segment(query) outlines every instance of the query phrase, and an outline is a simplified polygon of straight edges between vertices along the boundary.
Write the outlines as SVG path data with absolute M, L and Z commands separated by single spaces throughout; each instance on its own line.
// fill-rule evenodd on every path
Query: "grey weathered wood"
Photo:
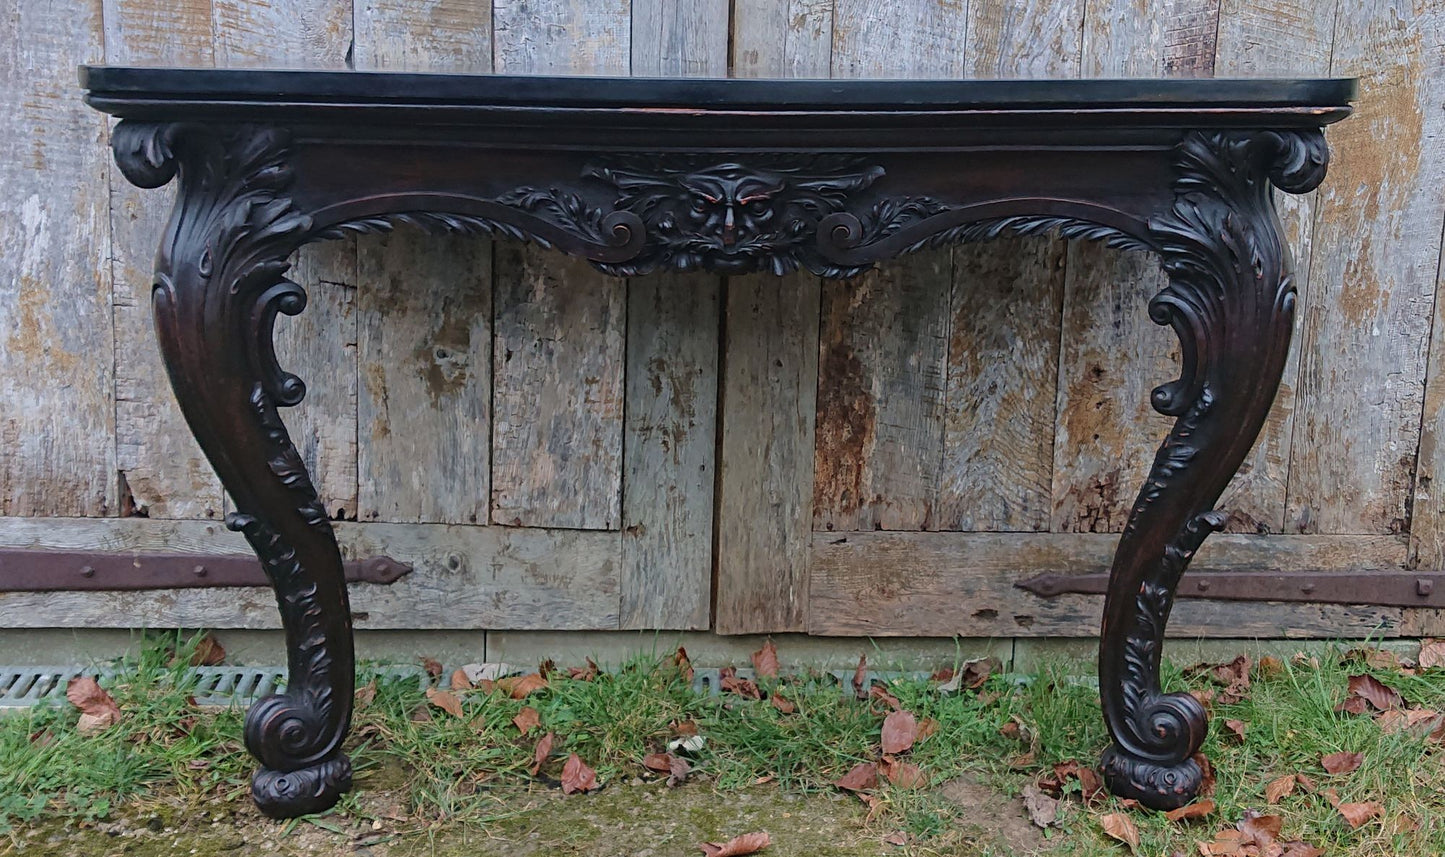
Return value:
M 805 627 L 811 535 L 820 288 L 818 278 L 797 273 L 780 278 L 764 274 L 730 279 L 725 285 L 723 357 L 716 530 L 714 629 L 723 634 L 798 631 Z M 827 77 L 832 37 L 832 2 L 738 0 L 732 10 L 732 62 L 738 77 Z
M 630 280 L 628 299 L 624 457 L 621 621 L 624 628 L 707 628 L 710 617 L 716 443 L 720 280 L 715 277 L 664 273 Z
M 1330 74 L 1361 76 L 1355 116 L 1328 135 L 1332 150 L 1331 172 L 1317 195 L 1309 301 L 1305 308 L 1288 505 L 1289 529 L 1308 532 L 1393 532 L 1408 526 L 1409 497 L 1424 413 L 1424 384 L 1445 201 L 1445 150 L 1439 142 L 1445 134 L 1445 64 L 1440 63 L 1440 45 L 1445 41 L 1445 10 L 1438 5 L 1363 1 L 1340 4 L 1336 17 Z
M 834 0 L 831 75 L 839 78 L 878 77 L 961 77 L 965 67 L 968 2 L 911 2 L 879 3 L 872 0 Z
M 1031 237 L 955 248 L 943 447 L 935 528 L 942 530 L 985 531 L 1029 531 L 1049 529 L 1060 315 L 1063 300 L 1065 243 L 1052 237 Z
M 933 529 L 943 440 L 945 371 L 949 329 L 950 250 L 944 249 L 906 257 L 851 281 L 825 281 L 822 294 L 814 483 L 814 527 L 825 531 Z
M 359 520 L 453 523 L 486 523 L 489 493 L 491 377 L 491 244 L 469 236 L 439 238 L 407 229 L 383 236 L 367 236 L 358 241 L 359 427 Z
M 492 492 L 491 521 L 514 526 L 615 529 L 620 525 L 625 307 L 625 281 L 603 276 L 584 262 L 531 246 L 501 245 L 496 253 L 493 383 Z M 626 0 L 586 3 L 574 0 L 496 0 L 493 14 L 495 71 L 513 73 L 626 74 L 630 63 L 630 22 Z
M 565 258 L 513 243 L 499 243 L 495 249 L 496 278 L 493 374 L 494 393 L 491 521 L 510 526 L 617 529 L 620 521 L 625 305 L 624 281 L 601 276 L 584 261 Z
M 684 76 L 727 77 L 729 0 L 631 0 L 631 74 L 635 76 Z
M 1281 74 L 1324 77 L 1328 75 L 1335 6 L 1303 0 L 1225 0 L 1221 4 L 1217 41 L 1216 72 L 1221 77 Z M 1230 530 L 1285 532 L 1285 496 L 1288 484 L 1299 366 L 1301 316 L 1296 321 L 1296 332 L 1278 392 L 1259 439 L 1242 473 L 1237 476 L 1216 505 L 1232 513 Z M 1298 306 L 1309 307 L 1313 299 L 1310 292 L 1313 222 L 1316 194 L 1298 195 L 1276 193 L 1275 199 L 1295 261 L 1295 283 L 1299 294 Z
M 371 70 L 425 71 L 465 73 L 488 72 L 492 67 L 492 11 L 489 4 L 472 0 L 355 0 L 354 22 L 355 40 L 353 59 L 356 68 Z
M 1096 636 L 1104 596 L 1069 595 L 1043 599 L 1013 585 L 1037 573 L 1106 573 L 1116 544 L 1113 536 L 1088 534 L 820 533 L 815 534 L 809 633 L 830 635 L 937 636 L 965 635 L 1018 636 Z M 1169 634 L 1178 637 L 1206 635 L 1216 637 L 1398 636 L 1404 633 L 1404 608 L 1256 602 L 1216 602 L 1180 598 L 1170 619 Z M 1223 535 L 1210 538 L 1190 567 L 1198 571 L 1236 568 L 1345 570 L 1398 568 L 1405 561 L 1406 547 L 1401 538 L 1386 536 L 1267 536 Z
M 1066 253 L 1062 239 L 1037 237 L 955 247 L 944 442 L 940 471 L 937 528 L 949 530 L 1045 530 L 1049 528 L 1059 342 Z M 1018 2 L 987 1 L 969 4 L 968 41 L 965 70 L 970 77 L 1076 77 L 1079 71 L 1083 0 Z
M 816 78 L 829 77 L 833 35 L 833 0 L 732 0 L 732 68 L 734 76 L 748 78 Z
M 612 630 L 617 628 L 619 533 L 462 526 L 341 522 L 335 529 L 346 557 L 386 555 L 414 565 L 415 570 L 392 585 L 354 584 L 349 588 L 353 616 L 358 629 L 538 629 Z M 274 593 L 267 587 L 80 593 L 0 593 L 0 627 L 158 627 L 279 628 Z M 249 554 L 249 545 L 218 522 L 130 519 L 121 520 L 0 518 L 0 545 L 6 548 Z
M 111 170 L 110 215 L 114 330 L 116 463 L 122 482 L 121 515 L 133 512 L 159 518 L 216 518 L 223 509 L 222 488 L 188 429 L 173 396 L 155 340 L 151 298 L 154 258 L 169 215 L 175 187 L 141 191 Z M 213 65 L 211 0 L 106 0 L 104 7 L 106 61 L 111 64 L 205 66 Z
M 472 237 L 437 238 L 404 228 L 388 235 L 363 237 L 357 242 L 358 410 L 358 519 L 476 524 L 488 520 L 491 429 L 492 281 L 490 242 Z M 392 0 L 358 0 L 354 61 L 357 68 L 484 73 L 491 70 L 491 11 L 488 5 L 452 0 L 431 0 L 422 4 Z
M 298 317 L 278 319 L 276 345 L 281 365 L 308 383 L 309 394 L 300 405 L 282 414 L 294 441 L 307 464 L 327 512 L 334 517 L 355 517 L 357 502 L 356 391 L 357 387 L 356 330 L 353 308 L 356 277 L 355 240 L 350 238 L 306 247 L 297 254 L 290 276 L 308 292 L 307 310 Z M 214 0 L 213 37 L 216 64 L 223 67 L 267 67 L 346 68 L 351 51 L 353 8 L 350 0 L 300 0 L 284 3 L 259 4 L 234 0 Z
M 113 346 L 108 216 L 106 122 L 80 103 L 73 86 L 75 64 L 101 60 L 103 36 L 99 2 L 59 2 L 52 4 L 12 4 L 0 21 L 0 44 L 6 45 L 4 62 L 0 64 L 0 110 L 4 110 L 9 146 L 0 160 L 0 249 L 0 398 L 4 414 L 0 427 L 0 512 L 24 515 L 114 515 L 118 506 L 114 447 Z

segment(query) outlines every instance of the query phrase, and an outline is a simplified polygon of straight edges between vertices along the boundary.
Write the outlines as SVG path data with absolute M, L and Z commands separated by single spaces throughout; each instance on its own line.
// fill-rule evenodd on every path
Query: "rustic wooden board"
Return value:
M 1049 529 L 1058 361 L 1066 253 L 1064 241 L 1049 236 L 955 247 L 943 456 L 940 469 L 937 528 L 946 530 L 1021 531 Z M 1079 70 L 1083 8 L 1082 1 L 993 2 L 970 3 L 965 71 L 971 77 L 1076 77 Z
M 0 108 L 4 111 L 10 144 L 0 162 L 0 185 L 6 190 L 0 205 L 0 330 L 0 401 L 5 405 L 0 426 L 0 511 L 21 515 L 116 515 L 118 498 L 114 444 L 114 396 L 107 179 L 106 119 L 82 104 L 74 88 L 74 65 L 102 59 L 103 33 L 99 2 L 59 2 L 12 5 L 0 21 L 0 43 L 6 44 L 6 58 L 0 69 Z
M 600 275 L 586 263 L 532 246 L 498 243 L 495 258 L 495 289 L 491 522 L 511 526 L 615 529 L 620 525 L 625 313 L 625 281 Z M 626 0 L 586 3 L 575 0 L 496 0 L 493 14 L 495 71 L 511 73 L 626 74 L 630 61 L 630 22 Z
M 110 168 L 110 221 L 114 293 L 113 297 L 116 459 L 121 482 L 121 514 L 140 514 L 158 518 L 216 518 L 224 505 L 220 483 L 190 432 L 171 391 L 155 339 L 151 301 L 154 261 L 175 193 L 174 184 L 158 190 L 140 190 Z M 105 61 L 111 64 L 213 66 L 211 0 L 168 2 L 157 0 L 105 0 Z
M 934 517 L 943 440 L 945 369 L 948 350 L 951 261 L 949 248 L 904 257 L 851 281 L 825 280 L 822 293 L 814 484 L 814 528 L 827 531 L 933 529 Z
M 492 257 L 490 242 L 472 237 L 432 237 L 404 228 L 384 236 L 364 236 L 357 241 L 358 413 L 358 519 L 365 520 L 461 523 L 487 522 L 490 490 Z M 356 6 L 356 67 L 414 71 L 487 72 L 491 70 L 491 8 L 454 0 L 431 0 L 422 4 L 392 0 L 360 0 Z
M 1215 70 L 1221 78 L 1271 75 L 1328 76 L 1334 17 L 1334 6 L 1305 0 L 1225 0 L 1221 5 L 1217 39 Z M 1246 467 L 1225 492 L 1216 506 L 1232 512 L 1231 531 L 1285 532 L 1285 496 L 1288 485 L 1303 316 L 1296 317 L 1295 332 L 1281 384 L 1257 445 L 1247 460 Z M 1295 261 L 1295 280 L 1299 307 L 1309 307 L 1313 299 L 1310 293 L 1310 267 L 1316 192 L 1299 196 L 1275 192 L 1275 199 Z M 1243 512 L 1251 504 L 1257 511 L 1253 520 Z
M 628 299 L 624 457 L 621 620 L 623 628 L 706 628 L 710 621 L 716 445 L 720 279 L 716 277 L 667 273 L 630 280 Z
M 729 279 L 725 285 L 723 355 L 716 530 L 714 629 L 723 634 L 779 632 L 805 629 L 811 534 L 820 287 L 818 279 L 802 272 L 780 278 L 763 274 Z M 732 63 L 738 77 L 828 77 L 832 36 L 832 3 L 807 0 L 736 0 L 732 11 Z
M 357 507 L 357 394 L 356 327 L 353 309 L 356 278 L 356 255 L 354 238 L 304 247 L 297 255 L 290 276 L 308 292 L 307 309 L 299 316 L 278 319 L 276 342 L 280 364 L 309 384 L 306 400 L 282 416 L 310 471 L 328 515 L 354 519 Z M 230 0 L 214 0 L 213 36 L 216 65 L 226 67 L 346 68 L 352 46 L 353 4 L 348 0 L 298 0 L 286 3 L 261 4 Z
M 1410 493 L 1420 438 L 1429 337 L 1440 252 L 1440 230 L 1445 208 L 1445 151 L 1439 143 L 1445 135 L 1445 67 L 1439 56 L 1445 33 L 1445 11 L 1439 5 L 1365 1 L 1340 4 L 1336 17 L 1330 74 L 1362 77 L 1355 115 L 1326 132 L 1333 152 L 1330 172 L 1317 197 L 1309 300 L 1304 309 L 1304 328 L 1288 504 L 1289 529 L 1323 533 L 1396 532 L 1408 527 Z
M 348 589 L 357 629 L 482 629 L 613 630 L 617 629 L 619 533 L 461 526 L 341 522 L 336 529 L 346 557 L 386 555 L 414 565 L 414 571 L 392 585 L 354 584 Z M 159 590 L 147 592 L 0 593 L 0 627 L 144 627 L 279 628 L 275 598 L 269 587 Z M 217 522 L 142 519 L 0 518 L 0 545 L 6 548 L 244 554 L 251 552 L 243 539 Z
M 366 236 L 358 241 L 359 427 L 359 520 L 454 523 L 486 523 L 489 494 L 491 375 L 491 243 L 471 237 L 432 237 L 409 229 L 382 236 Z
M 728 34 L 729 0 L 631 0 L 631 75 L 636 76 L 683 76 L 726 77 L 728 66 Z
M 1030 237 L 954 248 L 954 292 L 952 301 L 945 420 L 935 529 L 971 531 L 1032 531 L 1049 529 L 1059 332 L 1064 283 L 1066 243 L 1052 237 Z
M 833 635 L 964 636 L 1097 636 L 1104 596 L 1066 595 L 1046 600 L 1013 585 L 1037 573 L 1095 573 L 1108 571 L 1116 538 L 1090 534 L 819 533 L 815 533 L 809 633 Z M 1216 602 L 1181 598 L 1176 604 L 1169 627 L 1170 636 L 1255 637 L 1340 637 L 1399 636 L 1405 609 L 1260 602 Z M 1236 568 L 1344 570 L 1400 568 L 1407 555 L 1403 539 L 1389 536 L 1265 536 L 1223 535 L 1210 538 L 1190 567 L 1200 571 Z

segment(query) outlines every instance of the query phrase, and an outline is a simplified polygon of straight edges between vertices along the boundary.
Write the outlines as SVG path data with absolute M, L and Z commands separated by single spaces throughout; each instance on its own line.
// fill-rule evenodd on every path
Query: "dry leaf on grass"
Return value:
M 226 654 L 225 650 L 212 634 L 208 632 L 200 640 L 190 659 L 190 666 L 217 666 L 223 664 Z
M 1279 838 L 1283 824 L 1283 817 L 1276 815 L 1262 815 L 1251 810 L 1244 813 L 1244 817 L 1236 824 L 1238 830 L 1250 838 L 1254 844 L 1261 846 L 1268 846 Z
M 1131 852 L 1136 852 L 1140 845 L 1140 838 L 1137 828 L 1132 820 L 1125 813 L 1112 813 L 1100 817 L 1100 823 L 1104 832 L 1110 837 L 1127 845 Z
M 1420 735 L 1425 735 L 1437 730 L 1445 719 L 1435 710 L 1412 708 L 1405 710 L 1394 709 L 1380 713 L 1375 719 L 1384 733 L 1390 734 L 1403 730 L 1409 730 Z
M 1271 678 L 1283 674 L 1285 666 L 1281 659 L 1271 656 L 1266 655 L 1259 659 L 1256 669 L 1260 676 L 1267 678 Z
M 521 709 L 518 715 L 511 720 L 521 734 L 526 734 L 540 726 L 540 717 L 538 712 L 533 708 L 529 706 Z
M 373 680 L 357 689 L 354 694 L 355 706 L 358 711 L 363 710 L 367 707 L 374 701 L 377 690 L 376 682 Z
M 443 671 L 443 666 L 438 660 L 428 657 L 422 657 L 421 663 L 426 673 L 433 678 L 439 678 Z
M 586 666 L 583 668 L 568 668 L 569 677 L 575 680 L 589 682 L 595 680 L 600 673 L 600 668 L 591 657 L 586 657 Z
M 1284 798 L 1293 793 L 1297 780 L 1296 775 L 1287 775 L 1275 779 L 1266 785 L 1265 790 L 1266 802 L 1271 805 L 1279 803 Z
M 774 693 L 770 695 L 770 702 L 773 707 L 783 714 L 793 714 L 796 710 L 795 704 L 778 693 Z
M 1364 761 L 1364 753 L 1343 752 L 1343 751 L 1322 756 L 1321 765 L 1328 774 L 1339 774 L 1352 772 L 1358 769 Z
M 881 737 L 882 753 L 889 755 L 901 754 L 909 750 L 916 741 L 918 726 L 915 716 L 906 710 L 898 710 L 889 714 L 883 723 Z
M 1032 783 L 1023 786 L 1022 799 L 1026 810 L 1032 822 L 1040 828 L 1047 828 L 1057 822 L 1058 808 L 1060 801 L 1046 794 Z
M 1211 799 L 1199 800 L 1165 813 L 1166 819 L 1173 822 L 1202 818 L 1214 812 L 1216 808 L 1215 802 Z
M 916 742 L 920 743 L 937 732 L 941 725 L 937 720 L 930 717 L 926 717 L 918 723 L 916 738 Z
M 869 690 L 868 695 L 870 700 L 882 702 L 889 710 L 896 711 L 900 710 L 902 706 L 900 701 L 883 686 L 874 684 Z
M 568 795 L 580 792 L 587 792 L 596 790 L 601 787 L 597 780 L 595 770 L 585 764 L 577 754 L 571 753 L 565 763 L 561 778 L 562 791 Z
M 982 687 L 991 675 L 999 671 L 1002 667 L 1001 659 L 990 656 L 966 661 L 950 680 L 938 687 L 938 691 L 943 694 L 953 693 L 961 689 L 976 690 Z
M 745 698 L 759 700 L 763 697 L 761 692 L 754 681 L 737 677 L 735 668 L 727 667 L 719 671 L 719 688 L 724 693 L 733 693 Z
M 1434 669 L 1445 666 L 1445 640 L 1428 638 L 1421 641 L 1421 646 L 1418 658 L 1418 667 L 1423 670 Z
M 1352 829 L 1360 827 L 1368 821 L 1381 815 L 1385 809 L 1380 802 L 1372 802 L 1346 803 L 1337 803 L 1335 808 Z
M 673 656 L 673 663 L 685 680 L 690 681 L 693 679 L 694 673 L 693 667 L 684 647 L 680 645 Z
M 690 765 L 685 759 L 670 753 L 652 753 L 643 758 L 643 766 L 654 772 L 668 775 L 667 784 L 672 787 L 678 786 L 685 782 L 688 774 L 692 771 Z
M 549 732 L 540 739 L 534 749 L 534 758 L 533 763 L 529 770 L 532 776 L 537 776 L 541 768 L 550 757 L 555 739 L 554 733 Z
M 924 788 L 929 785 L 929 778 L 916 764 L 898 761 L 885 754 L 878 766 L 881 773 L 895 786 L 905 789 L 915 789 Z
M 96 732 L 116 724 L 121 720 L 122 714 L 114 699 L 102 688 L 94 678 L 87 676 L 79 676 L 68 681 L 66 696 L 73 705 L 82 712 L 77 724 L 77 730 L 83 734 Z
M 854 690 L 855 697 L 861 700 L 865 700 L 869 698 L 867 683 L 867 668 L 866 655 L 861 655 L 852 679 L 852 686 Z
M 737 836 L 725 843 L 703 843 L 699 846 L 707 857 L 743 857 L 760 851 L 767 848 L 772 844 L 768 832 L 757 832 Z
M 456 695 L 449 691 L 441 691 L 434 688 L 427 688 L 425 694 L 428 701 L 436 707 L 441 709 L 458 718 L 463 717 L 463 712 L 460 700 Z
M 876 763 L 867 762 L 858 764 L 833 784 L 837 787 L 846 791 L 857 792 L 871 790 L 878 786 L 878 767 Z
M 547 687 L 547 680 L 541 677 L 540 673 L 531 673 L 526 675 L 501 678 L 496 681 L 496 687 L 506 693 L 514 700 L 521 700 L 532 693 Z
M 898 847 L 902 847 L 908 844 L 908 834 L 903 831 L 894 831 L 883 838 L 883 843 Z
M 1229 733 L 1233 735 L 1240 743 L 1244 743 L 1247 724 L 1242 721 L 1235 719 L 1225 719 L 1224 724 Z
M 1404 706 L 1404 701 L 1399 692 L 1367 674 L 1349 676 L 1346 700 L 1335 709 L 1358 713 L 1364 713 L 1359 704 L 1351 700 L 1362 700 L 1378 711 L 1384 711 Z
M 777 678 L 779 670 L 779 666 L 776 648 L 772 640 L 769 637 L 760 650 L 752 654 L 751 659 L 757 678 Z

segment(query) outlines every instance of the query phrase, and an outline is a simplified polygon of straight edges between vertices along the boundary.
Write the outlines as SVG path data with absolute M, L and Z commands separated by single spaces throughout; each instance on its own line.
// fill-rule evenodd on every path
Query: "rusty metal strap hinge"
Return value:
M 1219 600 L 1301 602 L 1370 606 L 1445 607 L 1445 573 L 1364 570 L 1336 572 L 1290 572 L 1241 570 L 1224 572 L 1187 572 L 1176 590 L 1176 596 Z M 1050 598 L 1066 593 L 1105 594 L 1108 589 L 1109 574 L 1095 573 L 1074 575 L 1047 573 L 1014 584 L 1041 597 Z
M 120 554 L 11 549 L 0 549 L 0 591 L 144 590 L 180 588 L 270 586 L 260 561 L 249 555 L 199 555 L 148 553 L 128 553 Z M 377 556 L 343 563 L 346 581 L 390 584 L 412 571 L 412 566 L 385 556 Z

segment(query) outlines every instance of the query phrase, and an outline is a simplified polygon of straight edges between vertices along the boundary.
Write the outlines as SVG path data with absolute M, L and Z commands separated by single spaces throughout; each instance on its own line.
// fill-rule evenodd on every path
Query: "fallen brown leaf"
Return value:
M 564 794 L 570 794 L 593 791 L 601 787 L 596 778 L 596 773 L 592 768 L 585 764 L 577 754 L 571 753 L 566 761 L 562 772 L 561 783 Z
M 555 738 L 554 733 L 549 732 L 540 739 L 534 749 L 534 756 L 533 763 L 529 770 L 532 776 L 537 776 L 543 766 L 551 755 Z
M 541 723 L 539 713 L 533 708 L 529 706 L 521 709 L 520 713 L 511 720 L 521 734 L 526 734 L 539 727 Z
M 926 774 L 915 764 L 907 762 L 900 762 L 885 754 L 879 764 L 879 771 L 895 786 L 906 789 L 926 788 L 929 784 L 929 780 Z
M 1211 799 L 1199 800 L 1165 813 L 1165 818 L 1172 822 L 1202 818 L 1214 812 L 1216 808 L 1215 802 Z
M 919 722 L 916 738 L 916 742 L 920 743 L 937 732 L 940 727 L 939 721 L 930 717 L 926 717 Z
M 374 701 L 377 690 L 376 682 L 373 680 L 357 689 L 354 694 L 355 704 L 358 711 L 363 710 L 367 707 Z
M 643 766 L 649 770 L 659 773 L 668 773 L 671 769 L 671 761 L 674 757 L 669 753 L 653 753 L 645 755 L 642 761 Z
M 1245 736 L 1247 725 L 1242 721 L 1235 719 L 1226 719 L 1223 724 L 1233 736 L 1242 744 L 1245 740 Z
M 894 755 L 909 751 L 916 740 L 918 727 L 915 715 L 905 710 L 898 710 L 889 714 L 882 725 L 881 747 L 883 754 Z
M 861 700 L 865 700 L 869 698 L 868 688 L 866 687 L 867 681 L 867 672 L 866 655 L 860 655 L 859 661 L 852 679 L 852 686 L 854 690 L 855 697 Z
M 1279 803 L 1284 798 L 1293 793 L 1297 780 L 1295 775 L 1287 775 L 1275 779 L 1266 785 L 1265 792 L 1266 802 L 1271 805 Z
M 689 762 L 684 758 L 677 756 L 671 756 L 669 774 L 667 781 L 669 787 L 678 787 L 684 783 L 692 769 Z
M 903 831 L 894 831 L 883 838 L 883 843 L 898 847 L 902 847 L 908 844 L 908 834 Z
M 875 684 L 869 689 L 868 694 L 870 700 L 882 702 L 890 710 L 895 711 L 900 710 L 902 706 L 900 701 L 883 686 Z
M 1378 802 L 1347 803 L 1337 803 L 1335 808 L 1352 829 L 1358 828 L 1370 820 L 1382 814 L 1384 810 L 1383 805 Z
M 1202 772 L 1201 785 L 1197 793 L 1198 797 L 1207 797 L 1213 795 L 1216 785 L 1216 778 L 1212 764 L 1208 757 L 1201 752 L 1196 752 L 1190 757 L 1200 768 Z
M 539 673 L 532 673 L 521 676 L 515 676 L 498 679 L 495 684 L 497 688 L 506 693 L 511 699 L 520 700 L 535 692 L 543 689 L 548 686 L 547 680 L 541 677 Z
M 673 662 L 679 671 L 686 680 L 691 681 L 694 675 L 694 671 L 689 658 L 684 647 L 680 645 L 673 656 Z
M 1350 696 L 1363 698 L 1371 704 L 1376 710 L 1383 711 L 1404 706 L 1404 701 L 1398 691 L 1382 683 L 1370 675 L 1366 674 L 1350 676 L 1348 680 L 1348 692 Z
M 1364 761 L 1364 754 L 1341 751 L 1323 756 L 1321 760 L 1321 765 L 1326 772 L 1332 774 L 1339 774 L 1352 772 L 1358 769 Z
M 754 681 L 737 677 L 735 668 L 728 667 L 721 670 L 719 675 L 720 681 L 719 685 L 722 692 L 736 694 L 745 698 L 760 700 L 762 696 L 761 692 Z
M 224 662 L 226 655 L 225 650 L 212 634 L 207 632 L 199 641 L 190 659 L 190 665 L 194 667 L 199 666 L 215 666 L 220 665 Z
M 429 657 L 422 657 L 421 663 L 426 673 L 433 678 L 439 678 L 443 671 L 443 665 L 436 659 Z
M 1428 638 L 1421 641 L 1421 648 L 1417 659 L 1419 668 L 1423 670 L 1435 669 L 1445 665 L 1445 640 L 1432 638 Z
M 1355 661 L 1362 663 L 1373 669 L 1386 670 L 1398 670 L 1401 666 L 1399 659 L 1394 652 L 1377 648 L 1369 648 L 1357 647 L 1346 651 L 1342 657 L 1342 661 L 1346 662 Z
M 857 764 L 845 775 L 833 783 L 835 786 L 846 791 L 857 792 L 872 790 L 878 786 L 878 767 L 876 763 L 867 762 Z
M 779 666 L 776 648 L 771 638 L 768 638 L 762 648 L 750 656 L 757 678 L 774 678 L 778 676 Z
M 122 713 L 112 697 L 99 685 L 95 678 L 87 676 L 78 676 L 68 681 L 66 697 L 82 713 L 77 722 L 77 731 L 83 734 L 97 732 L 119 723 L 122 717 Z
M 769 699 L 773 707 L 783 714 L 793 714 L 796 710 L 795 704 L 778 693 L 772 693 Z
M 539 664 L 537 672 L 543 679 L 549 679 L 552 673 L 556 671 L 556 664 L 554 659 L 550 658 L 545 658 Z
M 1275 842 L 1278 838 L 1282 829 L 1283 817 L 1276 815 L 1262 815 L 1248 809 L 1236 826 L 1238 830 L 1250 838 L 1254 844 L 1261 846 L 1267 846 Z
M 1278 857 L 1323 857 L 1327 853 L 1324 849 L 1313 846 L 1301 841 L 1292 841 L 1283 844 L 1283 850 Z
M 1269 678 L 1278 676 L 1284 673 L 1285 665 L 1281 659 L 1267 655 L 1260 658 L 1256 668 L 1258 673 L 1263 677 Z
M 703 843 L 699 846 L 703 851 L 706 857 L 739 857 L 756 853 L 769 847 L 771 843 L 769 834 L 765 832 L 757 832 L 737 836 L 725 843 Z
M 468 690 L 473 688 L 473 685 L 465 670 L 459 668 L 452 673 L 450 677 L 450 689 L 455 690 Z
M 1058 808 L 1060 801 L 1046 794 L 1035 785 L 1031 783 L 1024 786 L 1022 793 L 1022 799 L 1026 810 L 1032 822 L 1037 826 L 1045 829 L 1057 822 Z
M 595 680 L 600 672 L 600 668 L 591 657 L 586 657 L 586 666 L 583 668 L 568 668 L 568 675 L 574 680 L 589 682 Z
M 436 707 L 441 709 L 458 718 L 463 717 L 463 710 L 459 698 L 450 691 L 442 691 L 435 688 L 427 688 L 425 694 L 428 701 Z
M 1136 852 L 1140 845 L 1140 838 L 1137 828 L 1132 820 L 1125 813 L 1111 813 L 1101 817 L 1100 821 L 1103 831 L 1110 837 L 1127 845 L 1131 852 Z

